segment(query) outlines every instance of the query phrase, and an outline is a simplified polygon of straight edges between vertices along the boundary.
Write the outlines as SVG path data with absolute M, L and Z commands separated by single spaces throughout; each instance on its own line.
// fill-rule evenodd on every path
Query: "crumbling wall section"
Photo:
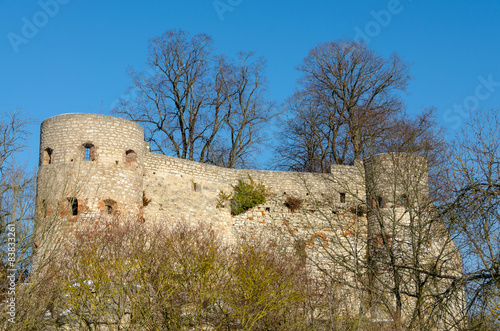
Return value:
M 347 166 L 335 166 L 331 174 L 320 174 L 234 169 L 229 169 L 152 153 L 148 153 L 145 158 L 144 185 L 144 194 L 147 204 L 144 208 L 145 221 L 164 222 L 185 222 L 189 224 L 204 222 L 209 224 L 222 233 L 224 237 L 233 240 L 240 237 L 250 237 L 256 235 L 265 230 L 284 231 L 291 240 L 297 234 L 307 242 L 311 241 L 311 236 L 331 230 L 333 217 L 339 233 L 344 231 L 351 219 L 342 216 L 344 210 L 356 212 L 356 206 L 360 204 L 365 192 L 363 167 Z M 266 202 L 239 215 L 231 215 L 229 202 L 220 200 L 221 193 L 230 194 L 239 180 L 249 182 L 250 178 L 256 183 L 263 183 L 269 192 Z M 286 204 L 291 198 L 301 202 L 296 210 Z

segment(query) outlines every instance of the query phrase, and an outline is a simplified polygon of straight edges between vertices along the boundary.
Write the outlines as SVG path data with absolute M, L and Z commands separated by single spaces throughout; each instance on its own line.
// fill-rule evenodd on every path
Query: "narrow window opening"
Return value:
M 402 194 L 404 195 L 401 195 L 400 199 L 399 204 L 404 207 L 408 207 L 409 206 L 409 202 L 408 197 L 406 194 Z
M 379 196 L 378 198 L 377 196 L 377 208 L 384 208 L 384 202 L 383 198 Z
M 78 214 L 78 199 L 75 197 L 71 197 L 67 198 L 67 199 L 69 207 L 69 211 L 72 216 L 77 216 Z
M 202 190 L 202 185 L 193 181 L 192 182 L 192 190 L 196 192 L 201 192 Z
M 90 147 L 87 147 L 86 145 L 85 150 L 85 161 L 90 161 Z
M 346 194 L 344 193 L 340 193 L 340 201 L 341 203 L 345 203 L 346 201 Z
M 137 154 L 135 151 L 131 150 L 127 150 L 125 153 L 125 163 L 129 165 L 133 164 L 137 162 Z
M 45 165 L 52 164 L 52 159 L 53 149 L 49 148 L 46 148 L 43 152 L 42 165 Z
M 94 145 L 90 143 L 87 143 L 83 145 L 84 149 L 84 160 L 87 161 L 95 161 L 96 158 L 95 147 Z
M 44 198 L 42 201 L 42 217 L 47 217 L 48 213 L 48 205 L 46 200 Z

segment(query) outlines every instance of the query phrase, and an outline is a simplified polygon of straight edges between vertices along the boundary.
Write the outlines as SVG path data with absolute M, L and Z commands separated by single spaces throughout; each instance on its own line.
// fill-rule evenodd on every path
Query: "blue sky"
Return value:
M 473 1 L 449 0 L 438 1 L 400 0 L 369 1 L 365 0 L 340 1 L 200 0 L 150 0 L 138 1 L 52 0 L 30 1 L 0 0 L 0 111 L 5 112 L 21 106 L 27 115 L 35 119 L 28 156 L 37 163 L 39 123 L 45 118 L 68 112 L 87 112 L 109 114 L 114 103 L 126 90 L 131 82 L 125 71 L 129 65 L 140 71 L 145 68 L 148 40 L 170 29 L 182 29 L 193 34 L 206 33 L 214 38 L 216 48 L 222 53 L 233 54 L 239 51 L 255 51 L 266 59 L 271 98 L 280 103 L 293 93 L 299 73 L 295 69 L 311 48 L 322 42 L 345 38 L 360 38 L 368 41 L 369 47 L 384 56 L 396 52 L 411 64 L 412 77 L 405 99 L 409 113 L 416 113 L 423 107 L 437 107 L 438 121 L 448 129 L 450 138 L 467 117 L 466 109 L 500 107 L 500 0 Z

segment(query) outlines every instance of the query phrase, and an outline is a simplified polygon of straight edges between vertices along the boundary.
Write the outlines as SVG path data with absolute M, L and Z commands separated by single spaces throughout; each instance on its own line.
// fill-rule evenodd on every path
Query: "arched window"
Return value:
M 133 164 L 137 162 L 137 153 L 133 150 L 127 150 L 125 153 L 125 164 L 129 165 Z
M 67 200 L 67 211 L 69 215 L 76 216 L 78 215 L 78 199 L 75 197 L 68 197 Z
M 84 161 L 95 161 L 96 159 L 96 148 L 92 143 L 88 142 L 88 143 L 83 144 L 84 150 Z
M 105 200 L 104 201 L 104 212 L 111 215 L 115 213 L 116 209 L 116 201 L 115 201 L 111 199 L 107 199 Z
M 53 164 L 52 163 L 52 159 L 53 149 L 49 148 L 47 148 L 43 151 L 42 164 L 43 165 Z

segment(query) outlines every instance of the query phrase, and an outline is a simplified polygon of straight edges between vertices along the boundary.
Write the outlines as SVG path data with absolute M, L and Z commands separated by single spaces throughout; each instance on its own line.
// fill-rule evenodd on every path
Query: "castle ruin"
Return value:
M 39 170 L 37 180 L 37 208 L 38 222 L 42 222 L 52 213 L 58 213 L 62 222 L 75 223 L 103 215 L 121 215 L 147 223 L 180 221 L 189 224 L 208 223 L 230 242 L 243 235 L 251 235 L 266 228 L 282 235 L 283 240 L 299 240 L 310 258 L 337 277 L 339 283 L 361 283 L 358 267 L 365 265 L 362 277 L 371 278 L 372 288 L 390 287 L 394 280 L 385 280 L 383 274 L 389 272 L 383 262 L 389 258 L 383 248 L 389 245 L 397 245 L 402 252 L 412 251 L 411 241 L 405 240 L 415 219 L 420 222 L 432 220 L 434 215 L 424 203 L 428 198 L 428 178 L 426 161 L 423 157 L 411 154 L 380 154 L 353 165 L 332 165 L 330 174 L 299 173 L 225 168 L 153 153 L 144 139 L 144 132 L 139 124 L 117 117 L 92 114 L 65 114 L 46 119 L 41 125 Z M 231 192 L 238 180 L 248 181 L 249 177 L 270 189 L 266 202 L 234 217 L 228 205 L 220 206 L 220 192 Z M 442 251 L 443 245 L 452 241 L 441 222 L 431 226 L 433 237 L 426 242 L 429 260 L 446 254 L 454 257 L 446 262 L 437 262 L 439 267 L 450 269 L 450 274 L 460 269 L 460 257 L 453 245 L 447 245 L 447 252 Z M 427 210 L 416 217 L 409 210 L 416 208 Z M 372 306 L 377 299 L 363 296 L 363 301 Z M 301 204 L 291 208 L 286 201 L 293 198 Z M 336 265 L 335 261 L 342 261 L 343 265 Z M 360 288 L 355 284 L 351 288 Z M 356 303 L 346 305 L 354 307 Z

